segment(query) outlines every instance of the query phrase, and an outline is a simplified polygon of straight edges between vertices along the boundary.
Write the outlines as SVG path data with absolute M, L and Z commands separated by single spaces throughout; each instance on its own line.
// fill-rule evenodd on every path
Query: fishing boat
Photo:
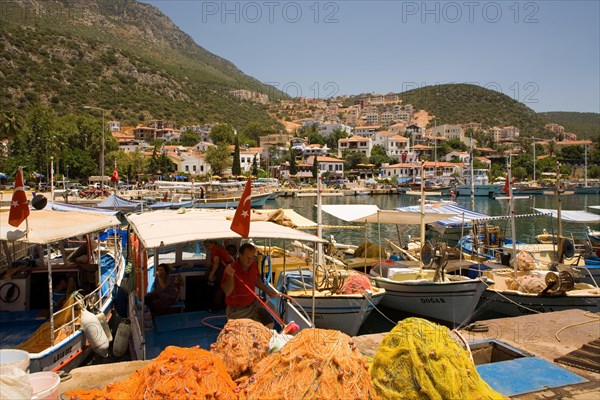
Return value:
M 323 205 L 323 211 L 349 222 L 375 223 L 380 224 L 421 225 L 421 243 L 428 243 L 422 247 L 430 250 L 421 251 L 421 268 L 404 267 L 400 264 L 393 266 L 383 263 L 377 268 L 371 270 L 370 277 L 378 287 L 385 289 L 386 293 L 382 300 L 381 304 L 397 310 L 449 323 L 456 326 L 466 322 L 470 319 L 487 284 L 485 279 L 446 275 L 444 271 L 447 260 L 447 254 L 441 244 L 438 251 L 433 252 L 430 244 L 424 240 L 425 223 L 431 223 L 455 216 L 457 214 L 433 214 L 406 212 L 391 210 L 379 210 L 377 206 L 365 205 Z M 436 263 L 436 271 L 423 269 L 430 266 Z M 424 195 L 421 203 L 424 210 Z
M 466 183 L 456 186 L 456 195 L 461 196 L 469 196 L 473 192 L 473 196 L 480 196 L 493 197 L 496 193 L 501 193 L 503 186 L 502 184 L 489 184 L 488 171 L 484 169 L 468 169 L 463 171 L 463 181 Z
M 230 229 L 233 210 L 182 209 L 178 210 L 160 210 L 150 213 L 127 215 L 133 233 L 131 242 L 136 273 L 136 288 L 129 295 L 129 308 L 132 336 L 131 354 L 134 359 L 150 359 L 156 357 L 167 345 L 190 346 L 198 345 L 208 349 L 218 336 L 218 328 L 224 326 L 227 318 L 223 315 L 207 313 L 211 298 L 207 280 L 209 266 L 204 241 L 216 240 L 223 244 L 233 243 L 239 246 L 242 237 Z M 154 265 L 165 262 L 172 266 L 171 275 L 179 284 L 179 300 L 174 314 L 151 317 L 144 309 L 144 296 L 152 287 Z M 254 244 L 269 247 L 275 242 L 284 250 L 287 243 L 296 240 L 314 245 L 324 241 L 313 235 L 269 221 L 251 221 L 249 236 Z M 275 315 L 280 315 L 278 309 L 285 303 L 287 322 L 293 320 L 302 328 L 314 326 L 312 314 L 307 315 L 286 296 L 284 299 L 272 299 L 266 303 Z M 278 277 L 274 271 L 266 268 L 270 263 L 260 261 L 263 277 L 268 284 Z
M 8 213 L 0 213 L 0 332 L 0 348 L 20 348 L 29 352 L 30 361 L 29 372 L 69 370 L 79 365 L 91 352 L 96 338 L 86 336 L 79 320 L 81 303 L 70 304 L 68 294 L 78 291 L 88 309 L 103 314 L 110 320 L 113 288 L 121 283 L 125 268 L 122 252 L 123 247 L 120 235 L 105 236 L 100 234 L 110 228 L 117 232 L 120 224 L 114 213 L 72 211 L 32 210 L 27 221 L 25 230 L 16 229 L 8 224 Z
M 350 336 L 356 336 L 361 326 L 376 306 L 381 302 L 385 294 L 385 289 L 370 286 L 366 289 L 353 293 L 345 293 L 341 291 L 348 276 L 347 272 L 331 268 L 327 269 L 319 268 L 315 275 L 311 269 L 305 269 L 290 271 L 280 274 L 277 286 L 278 290 L 283 291 L 290 297 L 294 299 L 294 303 L 301 307 L 307 316 L 314 315 L 315 326 L 324 329 L 334 329 L 345 333 Z M 283 317 L 292 318 L 287 315 L 287 308 L 283 305 Z M 313 280 L 314 275 L 318 278 Z
M 600 288 L 584 283 L 576 283 L 572 274 L 567 270 L 561 268 L 562 263 L 572 248 L 567 245 L 562 233 L 561 202 L 560 194 L 558 189 L 556 193 L 558 206 L 556 210 L 534 209 L 541 213 L 550 213 L 554 211 L 558 222 L 558 249 L 559 253 L 557 270 L 561 272 L 532 270 L 529 266 L 526 270 L 519 270 L 519 262 L 513 262 L 513 270 L 503 270 L 491 269 L 483 271 L 483 275 L 493 280 L 494 284 L 487 288 L 482 296 L 479 311 L 487 311 L 506 316 L 516 316 L 533 313 L 556 311 L 578 308 L 593 312 L 600 312 Z M 512 238 L 516 237 L 514 218 L 514 202 L 512 198 L 512 188 L 509 188 L 509 212 Z M 513 241 L 512 250 L 512 259 L 516 260 L 517 244 Z M 511 178 L 511 166 L 509 161 L 508 166 L 508 177 Z M 557 188 L 560 188 L 560 178 L 557 178 Z M 561 168 L 557 164 L 557 171 Z

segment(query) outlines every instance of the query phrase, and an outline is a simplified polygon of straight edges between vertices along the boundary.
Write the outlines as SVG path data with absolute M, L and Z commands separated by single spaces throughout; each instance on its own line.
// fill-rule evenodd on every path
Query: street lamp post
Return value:
M 100 167 L 101 177 L 101 184 L 100 182 L 101 197 L 104 197 L 104 191 L 105 157 L 105 114 L 107 110 L 99 107 L 84 105 L 83 108 L 86 109 L 93 109 L 102 111 L 102 124 L 101 147 Z
M 533 141 L 533 180 L 535 185 L 537 183 L 536 178 L 536 140 L 543 140 L 535 137 L 532 137 Z

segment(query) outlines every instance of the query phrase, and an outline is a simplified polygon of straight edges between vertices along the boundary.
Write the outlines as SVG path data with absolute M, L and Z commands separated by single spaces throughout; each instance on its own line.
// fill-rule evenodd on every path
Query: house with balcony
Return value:
M 359 151 L 363 153 L 368 157 L 370 157 L 372 148 L 373 146 L 372 139 L 358 136 L 352 136 L 351 138 L 338 139 L 338 158 L 341 158 L 344 152 L 353 151 Z
M 327 156 L 329 152 L 329 149 L 326 144 L 322 146 L 319 144 L 311 144 L 309 145 L 304 147 L 303 152 L 303 157 L 318 156 Z
M 381 168 L 381 177 L 391 179 L 396 178 L 414 178 L 418 174 L 415 172 L 421 168 L 418 164 L 406 163 L 398 163 L 396 164 L 390 164 L 392 165 L 383 164 Z
M 181 152 L 179 153 L 168 153 L 167 156 L 172 162 L 176 167 L 176 172 L 183 172 L 188 173 L 192 175 L 204 175 L 210 173 L 210 167 L 205 161 L 205 155 L 199 153 Z
M 432 162 L 428 161 L 423 164 L 424 172 L 424 178 L 447 178 L 449 179 L 455 176 L 460 176 L 462 169 L 460 164 L 444 162 Z
M 394 158 L 399 159 L 403 153 L 410 153 L 409 143 L 409 139 L 403 136 L 396 134 L 388 137 L 386 145 L 384 147 L 388 156 Z
M 470 161 L 470 156 L 469 152 L 453 151 L 452 151 L 445 156 L 445 160 L 448 162 L 452 162 L 469 163 Z
M 375 133 L 381 128 L 381 125 L 366 125 L 362 126 L 354 127 L 353 134 L 356 136 L 366 137 L 370 137 Z
M 156 139 L 156 128 L 146 126 L 142 125 L 137 125 L 133 130 L 133 132 L 135 139 L 147 141 L 151 141 Z
M 330 176 L 333 175 L 341 177 L 344 175 L 344 160 L 332 157 L 324 156 L 316 156 L 316 161 L 318 164 L 318 168 L 321 173 L 329 173 Z M 315 161 L 315 156 L 308 158 L 306 163 L 310 165 L 312 171 L 312 167 Z

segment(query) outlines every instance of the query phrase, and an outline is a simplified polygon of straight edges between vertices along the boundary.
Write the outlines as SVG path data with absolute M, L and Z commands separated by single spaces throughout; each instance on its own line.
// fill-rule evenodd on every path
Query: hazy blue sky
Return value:
M 157 7 L 202 47 L 232 62 L 244 72 L 264 82 L 272 83 L 292 96 L 327 97 L 344 94 L 400 92 L 416 87 L 441 83 L 469 82 L 500 91 L 538 111 L 567 111 L 600 112 L 600 1 L 365 1 L 275 1 L 144 0 Z

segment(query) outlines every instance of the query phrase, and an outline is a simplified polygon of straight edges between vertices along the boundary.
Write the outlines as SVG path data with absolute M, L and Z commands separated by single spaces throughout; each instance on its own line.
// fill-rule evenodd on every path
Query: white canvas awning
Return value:
M 153 248 L 181 243 L 207 240 L 212 239 L 241 238 L 238 234 L 230 230 L 231 218 L 236 210 L 185 209 L 185 213 L 179 210 L 163 210 L 139 214 L 131 214 L 126 217 L 146 248 Z M 271 222 L 263 221 L 251 221 L 249 238 L 258 239 L 268 238 L 316 242 L 326 242 L 316 236 Z
M 600 224 L 600 215 L 592 213 L 587 212 L 582 210 L 561 210 L 561 220 L 564 222 L 585 223 Z M 550 214 L 553 218 L 557 218 L 557 209 L 549 209 L 535 208 L 533 209 L 541 213 Z
M 599 209 L 600 211 L 600 205 L 596 205 L 598 206 L 587 206 L 590 208 L 595 209 Z
M 111 214 L 97 214 L 74 211 L 57 211 L 56 210 L 31 210 L 28 220 L 28 229 L 26 237 L 20 237 L 17 241 L 39 244 L 44 244 L 51 243 L 76 236 L 98 231 L 120 225 L 120 222 L 116 216 Z M 8 220 L 9 212 L 2 212 L 0 215 L 0 240 L 7 241 L 13 241 L 14 238 L 21 236 L 21 232 L 25 232 L 27 226 L 25 221 L 17 228 L 8 224 Z
M 397 210 L 381 210 L 375 205 L 323 205 L 321 210 L 345 221 L 350 222 L 375 223 L 403 225 L 419 225 L 421 221 L 421 213 L 396 211 Z M 424 218 L 425 223 L 431 223 L 455 216 L 456 214 L 425 213 Z

